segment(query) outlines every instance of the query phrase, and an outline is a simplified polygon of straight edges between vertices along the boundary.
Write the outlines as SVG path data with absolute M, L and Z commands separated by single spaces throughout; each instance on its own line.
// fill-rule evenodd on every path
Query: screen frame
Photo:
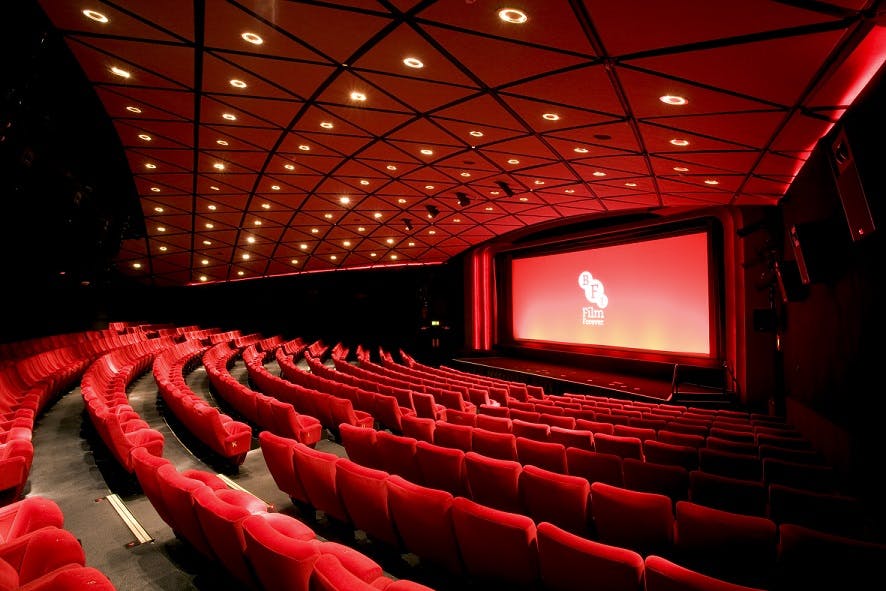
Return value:
M 628 229 L 623 228 L 583 235 L 564 236 L 528 245 L 515 245 L 496 254 L 494 266 L 497 304 L 496 321 L 497 335 L 496 344 L 503 348 L 521 351 L 542 351 L 546 353 L 566 353 L 579 357 L 604 357 L 671 364 L 689 364 L 714 367 L 722 364 L 724 352 L 725 321 L 724 312 L 724 253 L 722 221 L 714 217 L 702 217 L 680 221 L 661 222 Z M 511 264 L 516 259 L 573 252 L 691 234 L 700 232 L 706 234 L 708 264 L 709 354 L 688 353 L 520 339 L 514 338 L 512 321 Z

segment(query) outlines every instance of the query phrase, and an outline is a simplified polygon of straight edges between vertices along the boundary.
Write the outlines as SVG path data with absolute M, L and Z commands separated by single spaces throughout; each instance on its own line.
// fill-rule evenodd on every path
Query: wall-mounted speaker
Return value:
M 855 159 L 845 129 L 840 128 L 830 145 L 830 159 L 837 190 L 844 212 L 852 240 L 856 241 L 864 238 L 874 232 L 876 228 Z
M 804 285 L 817 282 L 826 282 L 835 278 L 839 271 L 845 264 L 846 253 L 849 242 L 846 238 L 844 230 L 833 220 L 828 219 L 811 222 L 799 223 L 791 225 L 789 237 L 800 281 Z

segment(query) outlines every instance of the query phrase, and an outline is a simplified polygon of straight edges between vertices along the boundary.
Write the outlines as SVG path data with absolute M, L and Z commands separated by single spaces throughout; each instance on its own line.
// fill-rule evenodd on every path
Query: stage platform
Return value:
M 733 401 L 726 389 L 717 384 L 690 383 L 676 379 L 673 370 L 667 376 L 663 371 L 659 373 L 622 371 L 616 372 L 574 364 L 565 364 L 516 356 L 494 356 L 460 357 L 452 359 L 452 368 L 496 378 L 522 382 L 543 387 L 547 393 L 555 394 L 572 393 L 599 394 L 612 397 L 684 404 L 731 406 Z

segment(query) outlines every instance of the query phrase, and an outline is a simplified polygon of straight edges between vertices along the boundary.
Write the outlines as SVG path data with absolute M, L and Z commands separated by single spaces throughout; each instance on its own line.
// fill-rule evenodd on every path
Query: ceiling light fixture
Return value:
M 690 168 L 681 166 L 676 166 L 672 168 L 674 169 L 673 170 L 677 172 L 688 172 Z
M 481 131 L 473 130 L 469 132 L 470 135 L 474 137 L 483 137 L 484 135 L 485 134 Z
M 670 105 L 679 106 L 685 105 L 689 102 L 685 97 L 674 95 L 665 95 L 658 98 L 663 103 Z
M 407 67 L 415 69 L 420 69 L 424 67 L 423 62 L 417 58 L 413 57 L 408 57 L 403 59 L 403 62 Z
M 295 170 L 295 166 L 292 164 L 285 164 L 284 167 L 285 169 L 290 170 L 290 171 Z
M 82 12 L 83 15 L 90 19 L 99 23 L 104 24 L 108 23 L 109 21 L 108 17 L 102 13 L 89 9 L 84 9 Z
M 367 100 L 367 98 L 365 94 L 357 91 L 354 91 L 350 93 L 350 99 L 353 101 L 363 102 Z
M 237 79 L 231 79 L 229 82 L 231 86 L 232 86 L 239 89 L 243 89 L 247 87 L 247 83 L 241 80 Z
M 141 109 L 135 106 L 128 106 L 127 105 L 126 110 L 136 114 L 138 114 L 143 113 Z
M 236 121 L 237 119 L 236 115 L 229 113 L 225 113 L 221 116 L 225 119 L 231 121 Z
M 714 179 L 707 179 L 703 182 L 706 184 L 711 185 L 718 185 L 719 183 L 720 182 Z
M 670 140 L 670 143 L 675 146 L 682 147 L 688 146 L 690 142 L 688 140 L 679 138 L 675 138 Z
M 123 69 L 116 66 L 110 67 L 110 72 L 115 75 L 123 78 L 127 79 L 131 77 L 131 73 L 128 71 Z
M 328 121 L 324 121 L 320 123 L 320 126 L 325 129 L 330 129 L 334 128 L 334 124 Z
M 513 8 L 506 8 L 499 10 L 498 15 L 501 20 L 513 24 L 522 24 L 527 22 L 528 18 L 527 14 L 520 10 Z
M 420 152 L 421 154 L 426 155 L 433 155 L 433 150 L 429 149 L 421 149 Z
M 138 135 L 139 139 L 140 139 L 144 141 L 152 141 L 153 138 L 149 135 L 145 134 L 140 134 Z
M 560 119 L 560 115 L 553 113 L 544 113 L 542 116 L 543 119 L 550 121 L 556 121 Z
M 250 32 L 245 32 L 241 34 L 241 38 L 247 42 L 256 45 L 261 45 L 263 42 L 263 38 L 257 34 Z
M 339 200 L 342 205 L 347 205 L 351 203 L 350 197 L 346 196 L 342 196 Z

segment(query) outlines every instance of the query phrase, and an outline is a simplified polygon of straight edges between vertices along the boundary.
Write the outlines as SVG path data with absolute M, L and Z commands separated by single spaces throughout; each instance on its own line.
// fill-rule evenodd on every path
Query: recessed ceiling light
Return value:
M 365 227 L 361 226 L 357 228 L 358 233 L 359 232 L 363 232 L 365 231 Z
M 215 186 L 216 185 L 211 185 L 210 188 L 211 190 L 216 191 L 220 191 L 219 187 Z M 213 207 L 214 209 L 214 206 Z
M 681 147 L 688 146 L 690 142 L 688 140 L 679 138 L 675 138 L 670 140 L 670 144 Z
M 261 45 L 263 42 L 263 38 L 257 34 L 250 32 L 245 32 L 241 34 L 241 38 L 249 43 L 256 45 Z
M 303 243 L 301 244 L 300 245 L 300 249 L 305 250 L 309 249 L 308 248 L 308 244 Z
M 159 226 L 156 228 L 158 232 L 165 232 L 166 230 L 166 228 L 161 226 Z
M 224 146 L 228 146 L 229 144 L 229 142 L 225 140 L 221 139 L 219 139 L 215 142 L 219 145 Z
M 564 192 L 568 194 L 572 194 L 576 191 L 573 189 L 565 189 Z
M 141 264 L 141 263 L 136 262 L 132 264 L 132 267 L 136 269 L 140 269 L 142 265 Z
M 469 132 L 470 135 L 474 137 L 483 137 L 484 135 L 485 134 L 481 131 L 473 130 Z
M 156 169 L 157 167 L 157 165 L 152 163 L 145 163 L 145 168 L 150 169 Z
M 338 259 L 337 255 L 333 255 L 335 254 L 331 255 L 330 254 L 330 259 L 334 261 Z
M 133 106 L 128 106 L 127 105 L 126 110 L 136 114 L 138 114 L 142 113 L 142 111 L 139 107 Z
M 494 190 L 489 192 L 491 193 L 489 194 L 496 196 L 500 194 L 500 191 Z
M 154 211 L 158 213 L 163 213 L 164 211 L 164 209 L 163 208 L 158 206 L 154 208 Z
M 210 223 L 206 223 L 205 226 L 205 228 L 209 229 L 213 229 L 214 228 L 214 224 Z
M 354 91 L 350 93 L 350 99 L 354 101 L 357 101 L 361 102 L 366 101 L 367 98 L 365 94 L 357 91 Z
M 202 244 L 206 246 L 211 246 L 212 244 L 213 243 L 209 240 L 204 240 L 203 239 Z
M 436 233 L 436 231 L 434 230 L 429 230 L 429 235 L 435 235 Z
M 388 238 L 387 240 L 386 238 L 386 243 L 390 245 L 393 245 L 395 241 L 394 240 L 393 238 Z
M 429 149 L 421 149 L 420 152 L 421 154 L 426 155 L 431 155 L 433 154 L 433 150 Z
M 324 218 L 328 219 L 332 219 L 333 218 L 333 214 L 331 213 L 325 213 L 324 216 Z
M 596 171 L 592 173 L 593 176 L 598 177 L 605 177 L 607 173 L 600 171 Z
M 545 113 L 542 115 L 543 119 L 550 121 L 556 121 L 560 119 L 560 115 L 553 113 Z
M 525 202 L 529 200 L 528 197 L 524 197 L 526 196 L 518 198 L 520 201 Z
M 247 87 L 247 83 L 241 80 L 237 79 L 231 79 L 229 82 L 231 86 L 236 87 L 234 88 L 242 89 Z
M 88 18 L 99 23 L 104 24 L 108 23 L 109 21 L 108 17 L 102 13 L 89 9 L 84 9 L 81 13 Z
M 231 121 L 236 121 L 237 119 L 236 115 L 229 113 L 225 113 L 221 116 L 225 119 Z
M 459 218 L 453 218 L 453 222 L 456 223 L 460 223 L 461 221 L 461 219 Z
M 282 188 L 278 185 L 271 185 L 271 187 L 270 188 L 275 191 L 278 191 Z
M 688 172 L 690 168 L 681 166 L 676 166 L 672 168 L 674 169 L 673 170 L 677 172 Z
M 427 190 L 434 190 L 435 188 L 435 186 L 433 185 L 426 185 L 425 188 Z
M 462 172 L 461 171 L 460 176 L 465 177 L 470 177 L 471 175 L 471 173 L 467 172 Z
M 351 246 L 351 242 L 347 240 L 343 241 L 343 246 L 345 247 L 349 247 Z
M 115 75 L 119 77 L 125 78 L 127 79 L 131 77 L 131 73 L 124 69 L 114 66 L 110 67 L 110 72 Z
M 200 264 L 207 265 L 209 264 L 209 260 L 207 259 L 202 259 Z
M 311 231 L 311 233 L 315 234 L 319 233 L 319 229 L 317 228 L 312 228 Z
M 375 212 L 373 215 L 373 216 L 375 219 L 379 219 L 382 218 L 382 213 L 378 212 Z
M 165 246 L 160 246 L 159 249 L 162 252 L 164 252 L 168 250 L 169 249 Z
M 528 16 L 523 11 L 513 8 L 506 8 L 499 10 L 498 15 L 501 20 L 513 24 L 522 24 L 528 21 Z
M 254 244 L 256 241 L 255 237 L 251 236 L 248 236 L 246 239 L 247 243 Z
M 350 197 L 346 196 L 342 196 L 339 200 L 342 205 L 347 205 L 351 202 Z
M 377 257 L 377 253 L 373 252 L 371 252 L 370 255 L 370 257 L 374 258 Z
M 510 159 L 506 162 L 509 164 L 515 165 L 520 163 L 521 162 L 517 159 Z
M 408 246 L 413 247 L 415 246 L 415 242 L 410 242 L 409 241 Z
M 545 181 L 539 180 L 535 180 L 534 183 L 536 185 L 544 185 L 545 183 Z
M 152 187 L 149 189 L 153 192 L 161 192 L 161 189 L 158 187 Z
M 637 183 L 631 182 L 627 182 L 626 181 L 625 186 L 630 187 L 636 187 L 637 185 Z
M 325 129 L 330 129 L 334 128 L 334 124 L 328 121 L 324 121 L 320 123 L 320 126 Z
M 149 135 L 145 134 L 140 134 L 139 133 L 138 138 L 144 141 L 152 141 L 153 138 Z
M 687 104 L 688 100 L 684 97 L 675 95 L 665 95 L 660 97 L 659 96 L 659 100 L 665 104 L 679 106 Z
M 260 220 L 254 220 L 254 222 L 253 222 L 255 226 L 260 226 L 262 225 L 262 221 Z
M 199 278 L 199 279 L 201 282 L 205 282 L 208 281 L 208 277 L 204 275 L 201 275 Z
M 311 147 L 308 145 L 303 144 L 298 146 L 298 149 L 304 151 L 310 151 Z
M 398 255 L 394 254 L 391 254 L 390 257 L 392 260 L 396 260 L 398 259 Z
M 424 66 L 423 62 L 417 58 L 413 57 L 408 57 L 403 59 L 403 63 L 408 67 L 412 68 L 417 69 L 423 68 Z
M 359 182 L 361 185 L 366 186 L 370 184 L 370 181 L 365 179 L 361 179 Z
M 484 208 L 486 212 L 487 211 L 493 211 L 494 209 L 493 207 L 489 206 Z
M 386 168 L 387 170 L 392 171 L 396 171 L 397 169 L 398 168 L 394 165 L 387 165 Z
M 243 276 L 245 274 L 244 271 L 240 270 L 237 273 L 238 276 Z
M 217 208 L 217 206 L 213 204 L 209 204 L 207 207 L 207 209 L 211 211 L 215 211 Z
M 251 254 L 245 253 L 241 255 L 243 260 L 248 260 L 251 258 L 250 255 Z
M 711 185 L 718 185 L 719 183 L 720 182 L 714 179 L 707 179 L 703 182 L 706 184 Z
M 295 166 L 292 164 L 285 164 L 284 167 L 285 169 L 290 170 L 290 171 L 295 169 Z
M 576 147 L 572 150 L 574 150 L 574 152 L 584 154 L 584 153 L 588 153 L 590 151 L 586 148 L 580 147 Z
M 268 203 L 262 203 L 261 206 L 264 209 L 269 210 L 271 207 L 272 206 Z
M 404 198 L 398 198 L 398 203 L 401 204 L 406 204 L 407 202 L 408 201 Z
M 297 260 L 299 259 L 291 259 L 291 261 L 290 261 L 292 265 L 297 265 L 299 261 Z
M 213 168 L 214 168 L 221 171 L 225 169 L 225 165 L 222 163 L 218 162 L 213 164 Z

